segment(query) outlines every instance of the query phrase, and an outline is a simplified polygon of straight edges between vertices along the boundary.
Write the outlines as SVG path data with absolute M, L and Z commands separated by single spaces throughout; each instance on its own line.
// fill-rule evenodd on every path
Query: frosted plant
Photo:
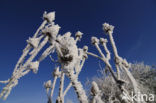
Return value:
M 97 55 L 90 52 L 87 52 L 88 55 L 91 55 L 102 60 L 105 64 L 106 66 L 106 70 L 107 68 L 110 72 L 115 82 L 121 93 L 119 97 L 121 101 L 122 102 L 123 102 L 122 97 L 125 95 L 129 95 L 127 91 L 124 87 L 124 85 L 126 82 L 120 78 L 120 72 L 121 70 L 125 72 L 129 79 L 129 80 L 133 86 L 134 92 L 134 93 L 138 94 L 137 93 L 141 91 L 139 90 L 138 85 L 135 79 L 132 74 L 131 74 L 129 70 L 130 66 L 130 64 L 125 60 L 127 59 L 124 59 L 118 55 L 118 52 L 112 35 L 113 35 L 114 26 L 110 25 L 106 23 L 104 23 L 103 26 L 103 30 L 104 30 L 106 34 L 108 34 L 110 41 L 113 51 L 114 55 L 114 62 L 116 67 L 117 75 L 117 77 L 113 70 L 113 68 L 110 63 L 111 55 L 110 57 L 110 52 L 107 47 L 107 44 L 108 40 L 103 38 L 100 38 L 100 41 L 98 38 L 94 37 L 91 38 L 91 43 L 95 46 L 98 51 L 100 55 L 100 56 Z M 106 55 L 104 54 L 99 46 L 100 43 L 103 46 L 106 53 Z M 124 101 L 124 102 L 129 103 L 129 101 L 125 100 Z
M 98 86 L 94 80 L 92 83 L 91 94 L 93 97 L 92 103 L 104 103 L 101 99 L 101 91 L 100 91 Z
M 77 46 L 77 42 L 81 40 L 83 34 L 79 31 L 74 34 L 76 38 L 72 37 L 70 32 L 66 32 L 64 35 L 58 34 L 61 27 L 57 24 L 56 25 L 54 21 L 55 19 L 55 12 L 51 12 L 49 13 L 45 12 L 43 15 L 43 20 L 44 20 L 40 27 L 39 27 L 33 37 L 29 37 L 27 41 L 27 45 L 24 49 L 22 54 L 17 63 L 15 66 L 12 76 L 8 80 L 4 81 L 0 81 L 0 83 L 3 83 L 7 85 L 2 89 L 2 91 L 0 94 L 0 98 L 6 99 L 10 93 L 14 86 L 15 87 L 18 83 L 20 78 L 24 76 L 30 72 L 31 71 L 35 73 L 37 73 L 39 68 L 39 66 L 42 60 L 49 56 L 51 57 L 51 60 L 55 62 L 57 61 L 57 65 L 58 64 L 53 73 L 53 78 L 54 76 L 53 82 L 49 79 L 44 85 L 48 99 L 48 103 L 52 103 L 53 95 L 57 79 L 60 78 L 59 93 L 57 98 L 56 103 L 64 103 L 64 98 L 67 93 L 72 86 L 73 86 L 78 98 L 80 102 L 81 103 L 89 103 L 88 99 L 81 83 L 78 79 L 81 71 L 86 59 L 87 59 L 88 55 L 91 55 L 97 58 L 102 60 L 106 65 L 106 68 L 109 70 L 116 85 L 120 91 L 119 98 L 122 103 L 131 103 L 130 101 L 120 99 L 125 95 L 128 95 L 127 91 L 124 87 L 125 81 L 123 81 L 120 77 L 121 74 L 120 71 L 124 71 L 129 78 L 130 81 L 133 86 L 134 91 L 135 93 L 139 92 L 138 86 L 136 81 L 129 71 L 130 70 L 128 70 L 130 66 L 126 59 L 121 58 L 118 54 L 116 46 L 112 35 L 114 27 L 106 23 L 102 25 L 104 30 L 109 36 L 110 40 L 113 50 L 115 58 L 115 64 L 117 72 L 117 77 L 113 70 L 112 66 L 110 62 L 111 57 L 110 52 L 107 47 L 107 39 L 101 38 L 99 39 L 95 37 L 92 37 L 91 40 L 92 44 L 95 46 L 98 51 L 100 55 L 100 56 L 97 55 L 90 52 L 88 52 L 88 48 L 89 47 L 85 46 L 82 48 L 78 48 Z M 104 103 L 101 98 L 101 92 L 95 82 L 92 83 L 92 88 L 91 90 L 93 98 L 92 103 Z M 65 77 L 69 78 L 70 82 L 66 88 L 64 88 L 64 83 Z M 49 45 L 38 58 L 38 54 L 47 43 L 49 43 Z M 57 60 L 52 59 L 53 58 L 49 55 L 53 53 L 56 52 L 57 54 Z M 106 55 L 103 53 L 99 46 L 100 43 L 103 46 L 106 53 Z M 37 60 L 33 59 L 37 58 Z
M 0 98 L 6 99 L 10 93 L 13 87 L 15 87 L 18 83 L 19 79 L 27 74 L 31 71 L 35 73 L 37 73 L 39 66 L 40 62 L 43 60 L 52 53 L 56 51 L 59 65 L 55 69 L 53 73 L 53 77 L 54 77 L 53 83 L 52 84 L 51 80 L 47 81 L 44 85 L 48 98 L 48 103 L 52 103 L 52 98 L 54 91 L 57 78 L 60 78 L 60 83 L 59 94 L 56 102 L 60 103 L 64 103 L 64 97 L 70 88 L 73 86 L 76 92 L 81 103 L 88 103 L 87 97 L 80 81 L 78 81 L 78 77 L 80 72 L 81 71 L 86 58 L 87 58 L 87 54 L 86 53 L 88 49 L 87 45 L 86 47 L 85 45 L 83 49 L 77 47 L 77 42 L 78 40 L 79 42 L 82 37 L 83 32 L 82 34 L 80 31 L 76 32 L 75 37 L 77 38 L 72 37 L 70 32 L 68 32 L 63 35 L 58 34 L 60 29 L 60 26 L 54 23 L 55 17 L 55 12 L 52 12 L 48 13 L 46 11 L 43 15 L 43 20 L 44 20 L 40 27 L 39 27 L 33 37 L 29 37 L 27 41 L 27 45 L 23 51 L 22 55 L 18 61 L 15 67 L 12 75 L 11 78 L 5 81 L 0 81 L 0 83 L 3 83 L 7 85 L 3 88 L 3 89 L 0 95 Z M 41 50 L 48 42 L 50 43 L 49 47 L 45 50 L 37 60 L 34 60 L 38 54 Z M 64 89 L 64 81 L 65 77 L 68 77 L 71 81 L 65 90 Z
M 55 18 L 54 19 L 55 15 L 54 12 L 50 12 L 52 13 L 44 13 L 44 20 L 40 27 L 37 30 L 33 37 L 29 38 L 27 41 L 28 44 L 27 45 L 23 51 L 23 53 L 17 63 L 15 67 L 11 78 L 4 82 L 2 82 L 7 84 L 3 89 L 0 95 L 1 98 L 2 96 L 5 100 L 7 98 L 11 91 L 13 87 L 14 87 L 18 84 L 18 80 L 23 76 L 27 74 L 31 71 L 34 71 L 32 72 L 37 73 L 39 65 L 39 64 L 41 60 L 40 57 L 37 61 L 33 61 L 33 60 L 44 46 L 48 41 L 49 37 L 48 36 L 40 35 L 42 34 L 41 32 L 45 27 L 47 25 L 55 26 L 52 22 Z M 46 57 L 47 55 L 47 51 L 46 53 L 44 52 L 41 57 L 42 58 Z M 28 54 L 28 52 L 30 56 L 29 57 L 27 60 L 25 59 Z M 57 28 L 53 28 L 53 29 L 57 31 Z M 50 51 L 49 49 L 48 54 Z
M 136 64 L 131 64 L 131 65 L 130 69 L 129 69 L 131 73 L 134 77 L 138 83 L 141 93 L 142 94 L 151 94 L 156 95 L 155 89 L 154 89 L 156 86 L 156 78 L 155 80 L 156 75 L 156 71 L 155 66 L 153 69 L 153 67 L 148 65 L 144 65 L 144 63 L 134 63 Z M 93 82 L 94 80 L 97 84 L 101 92 L 102 98 L 101 96 L 103 102 L 106 103 L 121 103 L 118 96 L 119 96 L 120 92 L 120 91 L 113 79 L 111 75 L 106 72 L 106 69 L 101 68 L 98 72 L 99 75 L 95 77 L 93 77 Z M 130 95 L 132 95 L 133 87 L 133 86 L 129 80 L 128 76 L 126 75 L 124 71 L 121 71 L 120 74 L 120 78 L 126 81 L 125 85 L 124 86 L 126 90 L 127 90 Z M 147 97 L 143 99 L 148 103 L 155 103 L 155 100 L 151 101 L 148 100 Z M 89 96 L 90 100 L 94 97 L 91 95 Z M 93 85 L 92 84 L 89 80 L 88 83 L 89 85 Z M 90 94 L 92 94 L 91 92 Z

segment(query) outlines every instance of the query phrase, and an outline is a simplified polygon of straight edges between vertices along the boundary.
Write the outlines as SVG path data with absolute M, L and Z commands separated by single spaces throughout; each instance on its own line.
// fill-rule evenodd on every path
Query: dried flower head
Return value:
M 91 39 L 91 43 L 94 44 L 96 43 L 99 44 L 99 39 L 96 38 L 98 37 L 92 37 Z
M 46 27 L 46 28 L 42 30 L 42 33 L 50 37 L 51 38 L 56 38 L 57 35 L 60 29 L 60 26 L 58 25 L 53 25 L 49 27 Z
M 84 46 L 83 49 L 84 52 L 87 52 L 88 50 L 88 46 Z
M 27 41 L 27 43 L 31 45 L 33 48 L 37 48 L 39 43 L 39 39 L 37 38 L 29 38 Z
M 54 76 L 60 77 L 61 73 L 58 68 L 59 68 L 58 66 L 52 74 L 54 77 L 56 77 Z
M 45 84 L 44 82 L 44 87 L 47 89 L 51 88 L 52 83 L 51 80 L 48 80 Z
M 114 27 L 114 26 L 107 24 L 109 23 L 104 23 L 103 26 L 103 30 L 104 30 L 106 34 L 110 32 L 111 33 L 113 33 Z
M 33 62 L 31 62 L 28 67 L 35 73 L 37 73 L 39 66 L 39 62 L 37 61 Z
M 79 31 L 77 31 L 75 35 L 76 39 L 77 37 L 79 41 L 82 37 L 83 33 Z
M 100 42 L 101 44 L 109 42 L 108 41 L 108 40 L 103 38 L 100 38 Z
M 76 42 L 72 36 L 71 38 L 71 34 L 72 33 L 68 32 L 66 33 L 62 36 L 59 35 L 57 38 L 57 39 L 59 42 L 60 46 L 57 47 L 60 51 L 57 50 L 58 58 L 59 56 L 59 61 L 62 65 L 66 67 L 69 66 L 74 66 L 78 57 L 78 49 L 76 45 Z M 60 53 L 61 51 L 61 55 Z
M 54 21 L 55 19 L 55 12 L 51 12 L 47 14 L 46 10 L 43 15 L 44 20 L 46 20 L 50 23 Z
M 96 82 L 94 80 L 92 83 L 91 93 L 94 95 L 98 94 L 100 91 L 98 86 Z

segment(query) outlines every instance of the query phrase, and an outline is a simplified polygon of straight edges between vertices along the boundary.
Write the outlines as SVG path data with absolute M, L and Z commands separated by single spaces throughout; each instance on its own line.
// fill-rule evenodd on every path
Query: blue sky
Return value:
M 89 51 L 97 53 L 95 48 L 90 44 L 90 40 L 91 36 L 103 37 L 107 37 L 104 33 L 102 29 L 102 25 L 105 21 L 115 26 L 114 34 L 114 38 L 120 55 L 125 58 L 130 62 L 134 62 L 136 61 L 140 62 L 144 61 L 145 64 L 156 65 L 155 61 L 156 61 L 156 22 L 156 0 L 43 0 L 11 0 L 0 0 L 0 36 L 0 80 L 5 80 L 9 78 L 17 61 L 21 54 L 23 49 L 26 44 L 26 40 L 33 35 L 33 34 L 42 22 L 42 15 L 44 11 L 56 11 L 56 18 L 55 22 L 61 26 L 61 30 L 60 33 L 62 34 L 68 31 L 72 32 L 74 37 L 74 33 L 79 30 L 84 33 L 84 35 L 81 41 L 78 45 L 83 48 L 83 45 L 89 45 Z M 47 80 L 51 79 L 51 72 L 53 71 L 54 63 L 51 63 L 50 59 L 48 58 L 41 63 L 38 74 L 31 73 L 24 77 L 19 81 L 19 85 L 14 88 L 9 97 L 6 101 L 0 100 L 0 103 L 45 103 L 47 100 L 45 92 L 43 86 L 43 82 Z M 99 68 L 97 65 L 99 61 L 90 56 L 86 62 L 83 70 L 80 75 L 80 79 L 84 85 L 86 78 L 90 78 L 96 75 Z M 75 96 L 72 90 L 68 93 L 67 98 L 72 99 L 76 102 Z M 0 84 L 0 91 L 3 86 L 4 85 Z M 57 93 L 53 96 L 56 97 Z

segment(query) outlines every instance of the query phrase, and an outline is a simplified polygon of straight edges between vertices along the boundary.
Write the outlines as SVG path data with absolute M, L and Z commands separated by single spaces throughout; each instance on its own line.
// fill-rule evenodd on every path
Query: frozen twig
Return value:
M 54 72 L 53 74 L 54 78 L 51 90 L 51 95 L 50 93 L 51 98 L 52 98 L 54 91 L 57 78 L 60 77 L 59 67 L 57 67 Z
M 64 97 L 63 93 L 64 83 L 65 74 L 62 72 L 61 74 L 60 81 L 59 94 L 58 98 L 57 99 L 58 103 L 64 103 Z

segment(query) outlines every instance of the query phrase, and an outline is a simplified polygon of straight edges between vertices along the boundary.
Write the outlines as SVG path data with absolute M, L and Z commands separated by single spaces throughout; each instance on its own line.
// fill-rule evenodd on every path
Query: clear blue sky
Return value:
M 156 65 L 156 14 L 156 0 L 41 0 L 0 0 L 0 59 L 0 80 L 5 80 L 9 78 L 18 59 L 22 53 L 22 51 L 26 44 L 26 40 L 33 34 L 42 22 L 42 15 L 44 11 L 56 11 L 56 18 L 55 22 L 61 26 L 61 30 L 60 33 L 62 34 L 70 30 L 73 34 L 78 30 L 83 31 L 84 35 L 80 44 L 79 42 L 79 47 L 83 47 L 83 45 L 89 45 L 89 51 L 92 51 L 96 53 L 96 49 L 90 44 L 90 40 L 91 36 L 106 37 L 102 30 L 102 25 L 105 21 L 115 26 L 114 36 L 120 55 L 125 58 L 130 62 L 138 61 L 139 62 L 143 61 L 147 64 Z M 14 88 L 9 97 L 6 101 L 0 100 L 0 103 L 46 103 L 47 99 L 43 86 L 43 82 L 47 80 L 51 79 L 51 73 L 53 70 L 54 65 L 48 57 L 46 60 L 41 63 L 38 74 L 31 73 L 24 77 L 19 81 L 19 85 Z M 80 75 L 80 80 L 84 83 L 86 80 L 86 78 L 90 78 L 96 75 L 99 68 L 97 65 L 98 61 L 93 58 L 89 56 L 89 59 L 87 60 L 83 70 Z M 70 91 L 67 98 L 75 99 L 75 95 Z M 2 88 L 4 86 L 0 83 L 0 91 Z M 53 95 L 56 97 L 57 94 Z

